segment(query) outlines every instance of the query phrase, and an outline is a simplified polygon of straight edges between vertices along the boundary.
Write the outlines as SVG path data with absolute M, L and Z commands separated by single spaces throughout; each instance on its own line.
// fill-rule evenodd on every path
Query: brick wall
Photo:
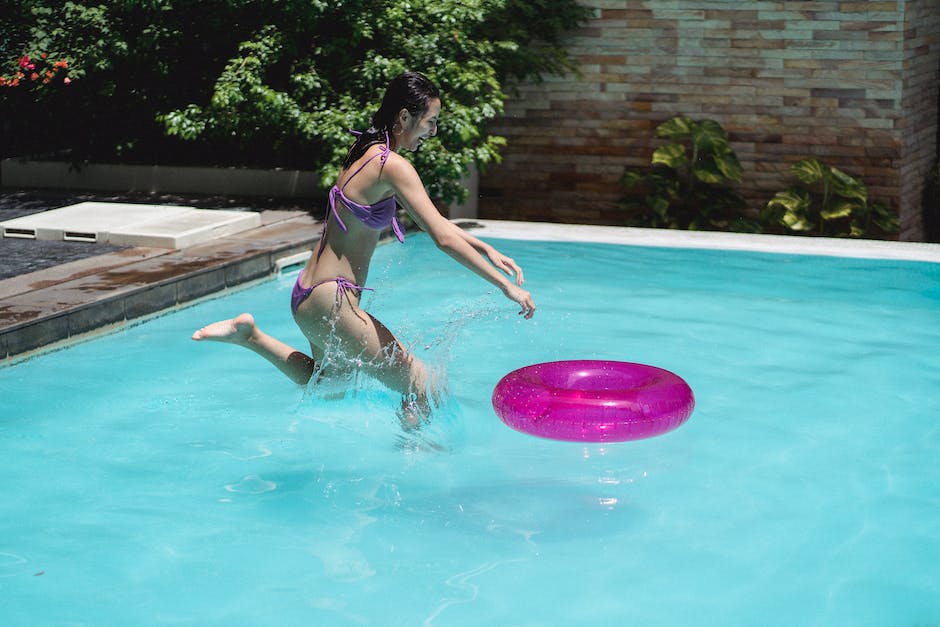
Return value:
M 502 164 L 492 166 L 480 177 L 480 217 L 567 222 L 618 224 L 619 179 L 625 166 L 646 165 L 655 146 L 654 128 L 674 115 L 716 119 L 726 128 L 745 171 L 741 191 L 756 208 L 789 183 L 788 166 L 800 158 L 815 157 L 863 179 L 873 197 L 896 207 L 902 219 L 901 239 L 922 239 L 920 196 L 925 175 L 936 157 L 938 70 L 940 66 L 940 0 L 857 1 L 625 0 L 583 0 L 594 9 L 594 17 L 565 40 L 579 66 L 580 76 L 552 77 L 539 84 L 523 84 L 491 131 L 509 139 Z

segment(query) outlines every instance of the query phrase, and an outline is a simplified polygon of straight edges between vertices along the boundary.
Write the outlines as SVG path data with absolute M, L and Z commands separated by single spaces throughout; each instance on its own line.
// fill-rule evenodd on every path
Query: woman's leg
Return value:
M 229 343 L 245 347 L 260 355 L 274 365 L 296 383 L 304 385 L 309 381 L 316 367 L 314 359 L 298 351 L 277 339 L 263 332 L 257 327 L 251 314 L 244 313 L 234 318 L 213 323 L 193 333 L 192 339 L 199 341 L 209 340 Z
M 413 395 L 420 408 L 428 410 L 428 394 L 437 392 L 426 365 L 411 354 L 385 325 L 358 307 L 353 297 L 347 292 L 341 292 L 339 299 L 333 286 L 326 286 L 314 290 L 298 309 L 294 319 L 312 344 L 325 346 L 325 368 L 362 370 L 389 388 L 406 396 Z M 324 310 L 331 312 L 324 316 Z
M 343 291 L 337 299 L 337 291 L 330 283 L 312 291 L 295 314 L 295 320 L 311 344 L 311 351 L 330 371 L 341 372 L 360 369 L 404 396 L 403 409 L 405 426 L 416 426 L 419 420 L 414 411 L 426 416 L 430 413 L 429 395 L 439 393 L 426 366 L 409 352 L 382 323 L 358 307 L 350 295 Z M 234 318 L 213 323 L 195 332 L 191 339 L 218 341 L 245 347 L 266 359 L 297 384 L 307 384 L 318 366 L 316 360 L 258 329 L 251 314 L 244 313 Z M 413 395 L 416 409 L 408 400 Z

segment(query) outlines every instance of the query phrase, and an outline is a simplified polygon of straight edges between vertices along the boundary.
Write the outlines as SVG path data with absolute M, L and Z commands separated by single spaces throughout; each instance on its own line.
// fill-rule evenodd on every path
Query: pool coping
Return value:
M 455 222 L 471 222 L 479 227 L 474 233 L 483 237 L 543 241 L 574 241 L 652 247 L 707 249 L 805 255 L 830 256 L 869 259 L 883 259 L 940 263 L 940 244 L 931 243 L 758 234 L 748 234 L 710 231 L 688 231 L 626 227 L 546 223 L 536 222 L 481 220 L 459 220 Z
M 96 256 L 0 281 L 0 364 L 12 358 L 22 358 L 47 349 L 196 301 L 253 281 L 271 277 L 288 265 L 304 262 L 320 235 L 321 223 L 302 211 L 262 211 L 262 226 L 177 250 L 137 247 Z M 940 244 L 667 230 L 624 227 L 471 219 L 453 220 L 479 237 L 547 241 L 576 241 L 650 247 L 690 248 L 915 261 L 940 263 Z
M 172 309 L 255 280 L 267 278 L 277 273 L 283 266 L 306 258 L 320 235 L 320 223 L 304 211 L 262 211 L 260 226 L 180 249 L 133 247 L 75 261 L 0 281 L 0 361 L 30 356 L 34 352 L 67 343 L 84 336 L 123 325 L 131 321 Z

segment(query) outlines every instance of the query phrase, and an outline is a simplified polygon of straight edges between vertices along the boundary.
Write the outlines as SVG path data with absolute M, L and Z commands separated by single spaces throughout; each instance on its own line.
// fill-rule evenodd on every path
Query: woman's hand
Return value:
M 491 246 L 484 251 L 492 264 L 497 268 L 501 270 L 514 279 L 515 284 L 520 286 L 524 284 L 524 277 L 522 269 L 517 265 L 513 259 L 501 253 Z
M 521 267 L 511 258 L 501 253 L 491 246 L 487 245 L 483 251 L 494 266 L 514 279 L 514 284 L 509 284 L 503 288 L 504 294 L 511 300 L 519 304 L 522 308 L 519 313 L 529 320 L 534 314 L 536 307 L 530 293 L 520 287 L 524 282 L 524 276 Z
M 515 285 L 509 284 L 502 290 L 507 298 L 519 304 L 522 308 L 519 313 L 526 319 L 531 319 L 536 309 L 534 302 L 529 292 Z

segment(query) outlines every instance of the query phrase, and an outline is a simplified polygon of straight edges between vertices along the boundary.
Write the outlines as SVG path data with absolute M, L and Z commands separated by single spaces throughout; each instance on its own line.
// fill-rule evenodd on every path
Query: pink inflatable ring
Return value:
M 689 418 L 694 408 L 694 396 L 687 383 L 672 372 L 648 365 L 615 361 L 576 360 L 543 363 L 527 366 L 509 373 L 500 380 L 494 390 L 492 400 L 496 413 L 505 424 L 521 432 L 549 439 L 589 442 L 610 442 L 642 439 L 662 434 L 677 428 Z

